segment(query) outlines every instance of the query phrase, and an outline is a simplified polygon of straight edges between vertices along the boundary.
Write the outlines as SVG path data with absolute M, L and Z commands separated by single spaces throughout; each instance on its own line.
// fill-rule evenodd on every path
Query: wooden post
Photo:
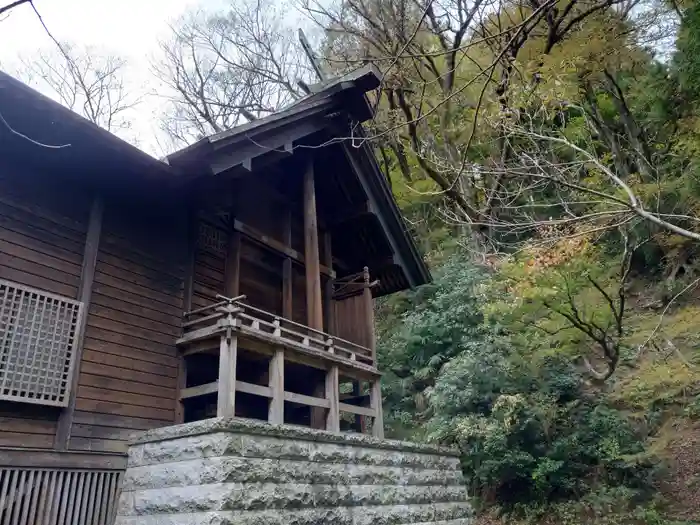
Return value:
M 284 318 L 291 320 L 293 315 L 293 276 L 292 257 L 286 256 L 283 262 L 283 286 L 282 295 L 283 301 L 282 310 L 282 314 Z M 285 219 L 284 242 L 287 247 L 291 249 L 292 243 L 291 209 L 287 209 Z
M 318 232 L 314 178 L 313 158 L 310 158 L 303 180 L 304 230 L 306 285 L 307 317 L 307 326 L 317 330 L 323 330 L 323 312 L 319 253 Z
M 354 418 L 355 430 L 360 433 L 365 433 L 365 416 L 357 414 Z M 352 396 L 358 398 L 361 394 L 360 380 L 352 380 Z
M 314 177 L 313 156 L 308 162 L 303 178 L 304 235 L 307 318 L 307 325 L 314 329 L 323 331 L 323 312 L 319 254 L 318 231 Z M 311 407 L 311 428 L 328 428 L 327 421 L 324 421 L 324 409 L 319 407 Z M 327 389 L 321 381 L 314 390 L 314 396 L 323 395 L 324 389 L 327 393 Z
M 271 360 L 269 367 L 269 386 L 272 392 L 272 396 L 269 406 L 268 422 L 272 424 L 284 424 L 284 349 L 277 348 Z
M 373 300 L 370 285 L 370 277 L 368 268 L 364 267 L 363 271 L 364 277 L 364 287 L 363 291 L 364 307 L 366 316 L 367 332 L 367 347 L 371 350 L 373 365 L 376 366 L 376 341 L 374 319 Z
M 340 433 L 339 408 L 339 371 L 338 366 L 333 365 L 327 372 L 325 383 L 326 398 L 329 402 L 330 405 L 326 417 L 326 430 L 337 433 Z
M 235 414 L 236 373 L 237 351 L 237 337 L 232 335 L 229 328 L 226 333 L 222 334 L 220 344 L 219 366 L 218 389 L 217 417 L 233 417 Z
M 187 387 L 187 364 L 185 356 L 180 354 L 178 357 L 177 382 L 177 387 L 178 399 L 176 400 L 175 421 L 176 424 L 182 424 L 185 420 L 185 411 L 184 400 L 179 397 L 181 391 Z
M 373 424 L 373 436 L 382 439 L 384 438 L 383 413 L 382 403 L 381 386 L 380 379 L 378 378 L 371 382 L 370 389 L 370 405 L 375 411 L 376 415 Z
M 225 295 L 229 297 L 235 297 L 239 295 L 240 283 L 240 250 L 241 240 L 240 233 L 236 231 L 232 227 L 228 241 L 228 247 L 225 266 Z
M 333 298 L 334 280 L 332 276 L 328 275 L 325 282 L 323 302 L 324 310 L 323 312 L 325 324 L 325 331 L 330 334 L 334 335 L 336 330 L 333 303 Z M 324 263 L 328 268 L 332 269 L 332 255 L 331 236 L 329 232 L 324 232 L 324 254 L 323 259 Z
M 80 286 L 78 292 L 78 298 L 83 304 L 83 318 L 80 324 L 80 331 L 77 335 L 78 341 L 70 387 L 69 404 L 59 417 L 54 443 L 54 448 L 58 450 L 67 450 L 76 404 L 76 392 L 78 387 L 80 370 L 82 362 L 83 346 L 95 272 L 102 228 L 104 205 L 102 198 L 97 194 L 92 201 L 83 255 Z
M 198 216 L 194 210 L 190 210 L 188 214 L 188 230 L 187 247 L 188 253 L 185 279 L 183 309 L 186 312 L 192 310 L 192 302 L 198 238 Z M 180 399 L 179 394 L 187 385 L 187 364 L 185 356 L 178 352 L 178 364 L 177 387 L 178 396 L 176 400 L 175 419 L 175 424 L 180 424 L 184 423 L 185 417 L 185 411 L 184 400 Z

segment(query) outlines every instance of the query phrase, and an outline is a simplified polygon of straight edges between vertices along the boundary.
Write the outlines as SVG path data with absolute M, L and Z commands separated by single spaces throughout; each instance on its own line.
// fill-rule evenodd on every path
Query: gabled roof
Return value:
M 372 66 L 365 66 L 348 74 L 311 86 L 311 93 L 281 111 L 223 132 L 209 136 L 186 148 L 168 156 L 168 163 L 194 176 L 204 177 L 236 171 L 243 174 L 254 172 L 256 167 L 291 155 L 300 148 L 319 148 L 319 143 L 307 144 L 311 137 L 323 134 L 326 140 L 320 145 L 343 150 L 349 168 L 365 195 L 372 215 L 378 223 L 373 231 L 381 230 L 391 248 L 394 270 L 385 272 L 384 278 L 375 294 L 380 295 L 430 282 L 431 278 L 428 270 L 401 215 L 386 178 L 381 172 L 374 153 L 365 136 L 361 123 L 372 117 L 373 111 L 365 95 L 370 90 L 377 88 L 380 82 L 379 72 Z M 358 140 L 346 140 L 351 135 Z
M 31 165 L 38 169 L 49 168 L 56 173 L 71 178 L 81 178 L 94 185 L 123 186 L 134 183 L 143 184 L 145 180 L 152 180 L 155 185 L 176 177 L 176 172 L 166 164 L 152 157 L 7 74 L 0 70 L 0 155 Z M 42 144 L 67 147 L 48 148 L 36 143 Z

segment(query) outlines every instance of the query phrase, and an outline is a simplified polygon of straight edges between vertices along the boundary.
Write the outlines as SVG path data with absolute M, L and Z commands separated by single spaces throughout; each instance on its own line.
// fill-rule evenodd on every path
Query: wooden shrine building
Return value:
M 373 115 L 364 93 L 379 86 L 378 75 L 369 67 L 314 87 L 311 94 L 279 113 L 204 139 L 160 162 L 0 72 L 0 440 L 0 525 L 87 525 L 109 523 L 125 462 L 126 442 L 133 432 L 221 415 L 309 426 L 334 432 L 353 431 L 383 436 L 381 398 L 375 350 L 372 299 L 427 282 L 430 278 L 359 124 Z

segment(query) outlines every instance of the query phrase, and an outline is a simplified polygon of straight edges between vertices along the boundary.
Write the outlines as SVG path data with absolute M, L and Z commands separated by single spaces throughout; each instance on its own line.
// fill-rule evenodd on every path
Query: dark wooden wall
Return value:
M 126 452 L 126 439 L 132 432 L 170 424 L 175 421 L 178 356 L 174 343 L 181 333 L 187 248 L 187 225 L 184 205 L 160 210 L 146 203 L 108 197 L 104 198 L 104 212 L 77 386 L 68 450 L 111 452 Z M 0 165 L 0 278 L 72 298 L 78 298 L 90 210 L 95 193 L 41 174 L 18 172 L 10 166 Z M 0 447 L 55 448 L 59 419 L 69 410 L 21 403 L 0 402 Z
M 187 228 L 183 210 L 147 213 L 126 202 L 106 201 L 104 217 L 86 332 L 69 449 L 122 452 L 126 450 L 125 440 L 135 431 L 172 424 L 175 420 L 178 354 L 174 343 L 181 333 L 181 317 L 183 310 Z
M 20 175 L 14 167 L 0 164 L 0 278 L 77 299 L 90 204 L 90 195 L 77 191 L 68 191 L 49 176 L 22 171 Z M 52 448 L 60 410 L 20 403 L 0 402 L 0 446 L 17 447 Z
M 372 339 L 374 335 L 372 328 L 368 323 L 367 300 L 361 293 L 341 300 L 334 300 L 332 311 L 334 318 L 335 335 L 347 340 L 372 349 Z
M 217 294 L 223 294 L 225 290 L 224 283 L 226 259 L 229 240 L 229 232 L 217 221 L 198 217 L 192 220 L 198 221 L 195 228 L 196 233 L 194 259 L 193 282 L 191 304 L 192 309 L 200 308 L 211 305 L 215 300 Z

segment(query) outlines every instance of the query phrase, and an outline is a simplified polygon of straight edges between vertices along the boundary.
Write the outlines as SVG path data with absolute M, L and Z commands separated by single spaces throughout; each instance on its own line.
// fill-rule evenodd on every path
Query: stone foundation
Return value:
M 463 484 L 458 457 L 454 451 L 418 444 L 376 439 L 360 435 L 338 435 L 321 431 L 253 422 L 248 420 L 219 418 L 150 431 L 141 435 L 130 448 L 128 465 L 120 498 L 116 525 L 418 525 L 468 525 L 471 521 L 471 510 Z

